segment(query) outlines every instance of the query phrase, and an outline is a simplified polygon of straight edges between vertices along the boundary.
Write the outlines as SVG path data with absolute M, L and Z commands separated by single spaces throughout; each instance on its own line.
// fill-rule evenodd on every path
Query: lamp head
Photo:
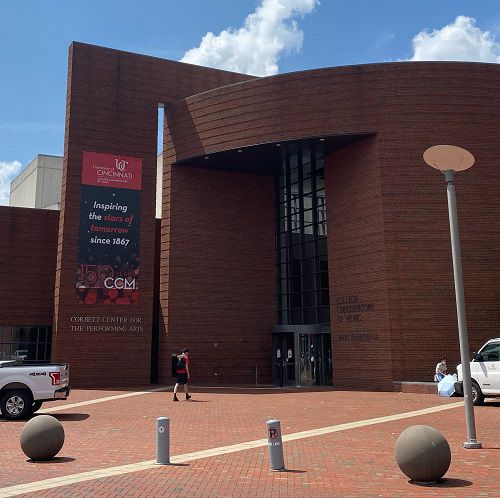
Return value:
M 474 156 L 470 152 L 463 148 L 451 145 L 437 145 L 427 149 L 424 153 L 423 156 L 424 161 L 430 166 L 443 172 L 447 170 L 462 171 L 469 169 L 475 162 Z

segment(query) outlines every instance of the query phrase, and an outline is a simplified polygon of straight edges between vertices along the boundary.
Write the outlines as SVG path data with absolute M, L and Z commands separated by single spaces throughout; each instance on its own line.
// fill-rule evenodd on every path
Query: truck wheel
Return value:
M 36 400 L 38 401 L 33 401 L 32 407 L 32 411 L 33 413 L 39 410 L 43 404 L 43 401 L 40 401 Z
M 4 395 L 0 402 L 0 408 L 4 417 L 13 420 L 17 420 L 27 418 L 33 413 L 33 401 L 30 393 L 25 390 L 11 390 Z
M 483 404 L 485 398 L 478 384 L 474 381 L 472 381 L 472 396 L 473 404 L 474 406 L 478 406 Z

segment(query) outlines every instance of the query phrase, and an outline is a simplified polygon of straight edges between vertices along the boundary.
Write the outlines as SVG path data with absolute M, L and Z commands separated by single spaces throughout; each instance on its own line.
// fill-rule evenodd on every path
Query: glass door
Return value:
M 331 340 L 329 334 L 299 334 L 299 377 L 301 386 L 323 385 L 332 384 Z
M 296 385 L 296 361 L 295 356 L 294 333 L 286 333 L 273 336 L 273 382 L 282 387 Z

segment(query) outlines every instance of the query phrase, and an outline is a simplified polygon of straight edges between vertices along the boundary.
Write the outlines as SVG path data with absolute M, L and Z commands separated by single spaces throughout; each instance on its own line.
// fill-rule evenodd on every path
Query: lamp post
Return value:
M 463 171 L 470 168 L 474 163 L 474 156 L 465 149 L 450 145 L 436 145 L 426 150 L 423 155 L 424 161 L 430 166 L 439 170 L 444 173 L 447 184 L 447 193 L 453 264 L 457 313 L 459 334 L 460 349 L 462 368 L 467 435 L 468 441 L 463 443 L 464 448 L 471 449 L 482 448 L 482 444 L 476 441 L 476 434 L 472 395 L 472 386 L 470 368 L 470 361 L 464 297 L 461 256 L 454 181 L 456 171 Z

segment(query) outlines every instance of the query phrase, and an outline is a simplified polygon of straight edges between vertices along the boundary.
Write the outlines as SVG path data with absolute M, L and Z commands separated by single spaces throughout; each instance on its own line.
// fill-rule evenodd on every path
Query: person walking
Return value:
M 437 382 L 441 381 L 446 375 L 447 370 L 447 366 L 446 364 L 447 360 L 446 357 L 442 356 L 439 363 L 436 366 L 434 380 Z
M 189 368 L 189 348 L 184 348 L 181 354 L 177 356 L 176 377 L 176 383 L 174 387 L 173 397 L 173 401 L 179 401 L 177 393 L 179 386 L 183 386 L 185 394 L 186 401 L 192 398 L 189 394 L 189 390 L 188 383 L 190 377 Z

